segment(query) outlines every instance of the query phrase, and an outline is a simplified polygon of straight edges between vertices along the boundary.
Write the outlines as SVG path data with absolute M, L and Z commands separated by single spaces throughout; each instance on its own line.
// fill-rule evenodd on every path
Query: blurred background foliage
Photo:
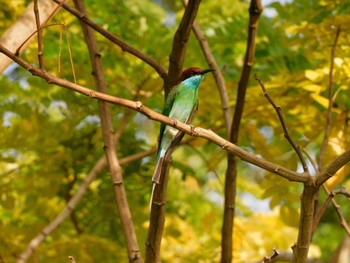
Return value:
M 30 240 L 58 215 L 97 161 L 104 153 L 96 101 L 62 88 L 49 85 L 20 68 L 13 67 L 0 77 L 0 255 L 4 262 L 15 262 L 15 258 L 24 250 Z M 350 52 L 349 43 L 350 3 L 345 0 L 278 1 L 263 1 L 265 10 L 260 19 L 254 68 L 252 72 L 262 78 L 271 96 L 282 108 L 290 133 L 300 146 L 315 158 L 322 143 L 326 120 L 325 116 L 328 98 L 330 54 L 337 27 L 342 27 L 336 52 L 333 83 L 335 92 L 333 119 L 330 142 L 325 159 L 325 165 L 349 147 L 349 110 Z M 187 143 L 175 150 L 170 176 L 167 209 L 167 217 L 162 245 L 164 262 L 215 262 L 219 260 L 224 177 L 226 165 L 226 153 L 215 145 L 199 138 L 191 139 L 185 136 Z M 301 186 L 241 162 L 239 168 L 236 228 L 234 235 L 234 262 L 256 262 L 273 249 L 288 250 L 296 240 Z M 74 212 L 38 249 L 31 258 L 32 262 L 67 262 L 67 255 L 73 255 L 78 262 L 126 262 L 126 254 L 114 200 L 112 187 L 108 174 L 104 170 L 92 184 Z M 102 26 L 167 66 L 174 33 L 183 13 L 181 1 L 106 0 L 102 2 L 87 0 L 86 4 L 91 18 Z M 246 48 L 249 1 L 215 1 L 202 1 L 198 16 L 198 21 L 224 74 L 232 108 Z M 293 150 L 283 136 L 283 131 L 275 113 L 252 76 L 249 85 L 239 143 L 246 150 L 293 170 L 301 170 L 300 164 Z M 100 35 L 96 34 L 110 94 L 125 98 L 139 100 L 156 111 L 161 111 L 163 102 L 162 80 L 148 65 L 126 53 Z M 94 89 L 87 50 L 78 20 L 64 11 L 60 11 L 51 22 L 65 24 L 62 37 L 58 25 L 44 30 L 44 58 L 46 71 L 73 81 L 73 76 L 66 38 L 67 33 L 72 54 L 77 83 Z M 156 154 L 123 166 L 123 174 L 140 246 L 146 239 L 149 216 L 148 207 Z M 117 147 L 118 158 L 124 157 L 156 147 L 159 125 L 138 114 L 113 105 L 111 109 L 115 131 L 125 119 L 127 124 Z M 224 125 L 219 97 L 213 77 L 208 75 L 201 86 L 199 110 L 193 124 L 208 128 L 225 137 Z M 333 208 L 329 207 L 316 232 L 310 254 L 323 260 L 328 260 L 345 235 Z M 1 1 L 0 33 L 9 27 L 24 10 L 29 1 Z M 192 66 L 207 67 L 196 38 L 191 35 L 184 67 Z M 333 188 L 349 185 L 349 166 L 338 173 L 328 185 Z M 36 43 L 32 43 L 22 56 L 37 65 Z M 350 219 L 349 206 L 343 198 L 338 199 L 346 219 Z M 326 197 L 321 193 L 320 202 Z

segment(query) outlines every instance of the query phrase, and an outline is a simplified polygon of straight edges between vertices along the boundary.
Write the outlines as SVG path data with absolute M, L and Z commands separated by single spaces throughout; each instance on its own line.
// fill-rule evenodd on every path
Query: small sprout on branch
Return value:
M 265 256 L 261 262 L 261 263 L 265 263 L 270 262 L 279 255 L 279 251 L 278 253 L 277 249 L 273 249 L 272 255 L 266 256 Z

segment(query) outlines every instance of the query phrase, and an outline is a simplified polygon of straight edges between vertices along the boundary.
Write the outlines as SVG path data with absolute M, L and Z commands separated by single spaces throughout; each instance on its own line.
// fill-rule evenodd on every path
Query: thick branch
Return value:
M 231 124 L 230 137 L 230 142 L 237 145 L 240 126 L 244 107 L 246 91 L 255 53 L 255 42 L 258 26 L 258 21 L 263 9 L 261 0 L 251 0 L 249 10 L 250 18 L 249 16 L 248 37 L 244 64 L 238 86 L 234 116 Z M 228 154 L 227 163 L 227 168 L 225 176 L 225 193 L 224 214 L 222 230 L 222 238 L 221 245 L 222 249 L 221 262 L 232 262 L 233 234 L 235 212 L 235 208 L 237 169 L 237 160 L 233 154 Z
M 165 68 L 157 61 L 147 55 L 139 50 L 131 46 L 124 41 L 105 29 L 98 25 L 78 10 L 59 0 L 52 0 L 56 3 L 62 5 L 63 8 L 92 28 L 111 41 L 122 48 L 122 50 L 131 54 L 140 59 L 152 67 L 163 79 L 167 76 L 167 72 Z
M 176 85 L 180 76 L 182 69 L 186 50 L 192 26 L 198 10 L 201 0 L 190 0 L 185 10 L 184 14 L 182 18 L 179 26 L 174 36 L 172 49 L 171 53 L 169 57 L 169 73 L 164 83 L 165 97 L 166 97 L 172 87 Z
M 0 46 L 0 51 L 8 56 L 15 61 L 21 66 L 33 74 L 46 80 L 50 84 L 54 84 L 69 89 L 87 96 L 91 98 L 102 100 L 114 104 L 130 108 L 141 113 L 149 118 L 149 119 L 164 123 L 181 131 L 192 136 L 200 137 L 208 140 L 216 144 L 228 152 L 234 154 L 240 158 L 272 173 L 277 174 L 291 181 L 304 182 L 309 182 L 314 179 L 307 174 L 296 172 L 280 166 L 274 163 L 267 161 L 252 154 L 246 151 L 232 143 L 224 139 L 212 131 L 198 127 L 194 127 L 178 121 L 175 122 L 173 119 L 156 112 L 141 104 L 141 102 L 137 102 L 113 96 L 92 90 L 66 80 L 58 78 L 38 68 L 34 67 L 22 59 L 18 57 L 1 45 Z
M 112 120 L 110 114 L 109 106 L 106 102 L 99 100 L 99 113 L 101 120 L 102 131 L 104 140 L 104 147 L 111 177 L 114 188 L 117 208 L 118 208 L 119 216 L 121 222 L 128 253 L 129 262 L 143 262 L 141 257 L 133 222 L 127 199 L 126 192 L 124 187 L 121 169 L 116 153 L 113 135 L 113 129 Z M 103 72 L 101 57 L 97 45 L 93 30 L 83 22 L 80 23 L 82 27 L 89 52 L 93 71 L 93 74 L 98 91 L 105 93 L 107 92 L 107 87 Z M 83 0 L 74 0 L 75 5 L 84 15 L 87 18 L 85 6 Z
M 318 187 L 328 180 L 331 177 L 345 165 L 350 161 L 350 150 L 348 150 L 342 154 L 335 159 L 331 164 L 322 171 L 321 172 L 320 174 L 316 176 L 316 186 L 318 186 Z
M 153 196 L 155 200 L 151 200 L 152 204 L 150 219 L 150 226 L 148 231 L 146 251 L 146 257 L 145 259 L 147 263 L 160 262 L 160 254 L 161 242 L 165 216 L 165 205 L 167 188 L 169 165 L 171 154 L 169 150 L 165 157 L 166 160 L 164 161 L 160 176 L 161 180 L 160 184 L 155 185 Z M 169 59 L 169 72 L 164 81 L 165 100 L 171 89 L 178 81 L 182 68 L 188 41 L 192 25 L 197 13 L 199 6 L 201 0 L 190 0 L 188 5 L 186 8 L 178 28 L 174 36 L 172 50 Z M 142 110 L 141 103 L 139 109 Z M 176 142 L 173 148 L 174 149 Z

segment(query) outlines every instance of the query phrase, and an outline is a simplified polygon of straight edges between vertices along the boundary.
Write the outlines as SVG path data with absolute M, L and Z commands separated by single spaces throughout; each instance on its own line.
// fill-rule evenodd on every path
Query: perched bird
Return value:
M 183 71 L 178 83 L 170 92 L 166 100 L 162 114 L 179 121 L 189 124 L 196 112 L 198 107 L 198 88 L 205 74 L 215 70 L 209 69 L 201 70 L 200 68 L 192 67 Z M 184 135 L 184 133 L 172 127 L 161 124 L 160 130 L 159 141 L 158 155 L 156 167 L 152 178 L 153 184 L 151 203 L 152 201 L 154 189 L 156 184 L 159 184 L 160 176 L 164 160 L 169 158 L 176 146 L 181 140 Z

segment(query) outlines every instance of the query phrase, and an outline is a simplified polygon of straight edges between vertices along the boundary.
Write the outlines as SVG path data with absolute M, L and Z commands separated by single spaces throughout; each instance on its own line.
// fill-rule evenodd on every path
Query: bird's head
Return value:
M 203 70 L 199 68 L 195 67 L 190 67 L 192 68 L 187 68 L 187 69 L 183 71 L 180 77 L 180 81 L 178 82 L 181 82 L 185 80 L 194 76 L 201 75 L 201 76 L 209 72 L 216 71 L 212 69 L 207 69 Z

